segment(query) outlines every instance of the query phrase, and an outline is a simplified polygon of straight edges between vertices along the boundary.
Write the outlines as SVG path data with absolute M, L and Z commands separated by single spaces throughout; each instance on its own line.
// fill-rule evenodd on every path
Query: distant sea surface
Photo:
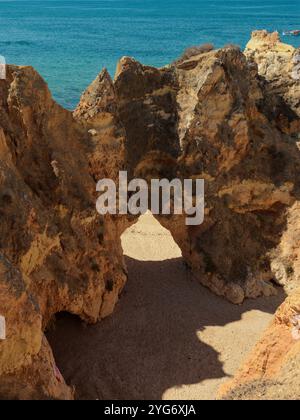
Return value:
M 76 106 L 82 92 L 105 66 L 113 76 L 118 59 L 122 56 L 129 55 L 148 65 L 162 66 L 176 59 L 186 47 L 209 42 L 219 47 L 229 43 L 237 44 L 244 48 L 252 30 L 259 29 L 277 30 L 281 32 L 285 30 L 300 29 L 300 0 L 294 0 L 92 0 L 30 0 L 6 1 L 0 0 L 0 55 L 6 56 L 6 62 L 22 65 L 32 65 L 38 70 L 48 83 L 55 99 L 65 107 L 72 109 Z M 290 37 L 283 40 L 296 46 L 300 46 L 300 38 Z

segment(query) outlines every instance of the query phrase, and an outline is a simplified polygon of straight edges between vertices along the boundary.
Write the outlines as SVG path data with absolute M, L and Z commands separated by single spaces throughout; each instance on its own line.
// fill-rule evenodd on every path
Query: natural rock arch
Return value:
M 104 177 L 116 179 L 120 170 L 127 170 L 130 175 L 146 178 L 159 177 L 203 178 L 206 182 L 206 215 L 204 225 L 186 228 L 183 217 L 159 217 L 160 223 L 170 230 L 196 277 L 212 290 L 234 302 L 241 303 L 244 298 L 273 293 L 272 279 L 283 283 L 296 276 L 297 268 L 290 257 L 296 250 L 290 243 L 292 253 L 287 256 L 281 242 L 293 228 L 298 206 L 300 164 L 297 137 L 300 130 L 299 117 L 284 99 L 274 96 L 272 84 L 258 76 L 256 64 L 235 48 L 229 47 L 220 50 L 206 52 L 161 69 L 144 66 L 132 59 L 124 58 L 120 61 L 114 81 L 105 70 L 85 92 L 73 115 L 55 103 L 43 79 L 30 67 L 7 66 L 6 80 L 0 80 L 0 216 L 0 256 L 0 306 L 8 326 L 8 338 L 1 343 L 0 364 L 0 394 L 5 394 L 19 370 L 30 383 L 30 370 L 41 363 L 48 364 L 49 370 L 40 369 L 39 383 L 44 383 L 43 394 L 54 398 L 71 397 L 70 391 L 56 378 L 54 361 L 43 335 L 44 328 L 55 313 L 67 310 L 89 322 L 95 322 L 112 312 L 126 280 L 126 269 L 123 259 L 120 236 L 136 218 L 120 216 L 99 217 L 95 210 L 96 195 L 95 182 Z M 36 385 L 28 383 L 33 393 Z
M 272 281 L 275 275 L 271 270 L 271 250 L 276 248 L 286 225 L 286 208 L 291 206 L 298 197 L 297 167 L 299 163 L 295 138 L 300 123 L 297 115 L 285 104 L 275 111 L 280 105 L 275 97 L 268 97 L 262 108 L 266 85 L 261 83 L 254 65 L 234 46 L 222 50 L 205 52 L 161 69 L 148 67 L 126 57 L 119 62 L 114 82 L 104 70 L 84 94 L 74 114 L 76 119 L 89 128 L 99 127 L 93 134 L 100 142 L 104 140 L 100 121 L 108 114 L 123 129 L 122 158 L 122 167 L 127 169 L 130 175 L 146 179 L 157 178 L 204 178 L 206 186 L 206 215 L 204 224 L 198 227 L 185 227 L 184 217 L 157 217 L 162 225 L 169 229 L 182 251 L 184 257 L 200 281 L 217 293 L 236 303 L 241 303 L 245 297 L 254 297 L 275 293 Z M 269 118 L 272 109 L 273 119 Z

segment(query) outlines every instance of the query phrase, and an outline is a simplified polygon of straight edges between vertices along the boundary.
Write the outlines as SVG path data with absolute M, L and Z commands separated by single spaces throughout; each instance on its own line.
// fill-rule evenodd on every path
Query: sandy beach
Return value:
M 122 241 L 129 272 L 129 279 L 115 312 L 111 317 L 94 326 L 87 326 L 75 317 L 64 315 L 58 318 L 55 326 L 47 335 L 54 351 L 57 363 L 67 382 L 75 387 L 77 399 L 201 399 L 215 399 L 218 387 L 225 381 L 232 377 L 267 326 L 279 304 L 284 300 L 283 294 L 267 299 L 248 300 L 241 306 L 235 306 L 216 296 L 202 286 L 194 279 L 182 260 L 180 251 L 169 232 L 162 227 L 150 214 L 141 217 L 138 223 L 127 230 L 123 236 Z

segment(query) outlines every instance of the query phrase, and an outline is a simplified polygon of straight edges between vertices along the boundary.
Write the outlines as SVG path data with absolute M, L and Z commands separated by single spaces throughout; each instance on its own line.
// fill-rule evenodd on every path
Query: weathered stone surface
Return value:
M 117 181 L 119 170 L 125 169 L 126 158 L 124 145 L 125 141 L 125 130 L 118 115 L 117 101 L 115 89 L 111 78 L 108 72 L 104 69 L 84 93 L 74 113 L 74 117 L 88 132 L 90 136 L 89 141 L 90 147 L 88 155 L 93 177 L 96 182 L 103 178 L 110 178 Z
M 94 177 L 99 174 L 99 169 L 94 169 L 97 159 L 90 159 L 94 146 L 85 130 L 75 122 L 71 113 L 64 110 L 54 102 L 44 81 L 33 69 L 28 67 L 20 68 L 9 66 L 7 70 L 7 80 L 0 80 L 0 190 L 1 276 L 0 281 L 1 297 L 0 314 L 6 318 L 8 335 L 6 340 L 0 343 L 0 372 L 17 375 L 31 364 L 40 369 L 39 362 L 44 365 L 49 361 L 49 372 L 52 372 L 50 353 L 41 355 L 43 331 L 53 316 L 58 312 L 67 311 L 77 315 L 89 322 L 95 322 L 111 313 L 126 279 L 117 223 L 113 223 L 108 217 L 105 221 L 97 213 L 95 208 L 96 194 Z M 49 398 L 58 397 L 54 387 L 46 386 Z M 43 373 L 41 379 L 48 380 Z
M 221 50 L 206 52 L 162 69 L 157 69 L 142 65 L 126 56 L 119 62 L 114 82 L 104 71 L 86 91 L 75 113 L 76 118 L 90 120 L 92 129 L 96 129 L 97 122 L 91 120 L 90 113 L 102 116 L 109 103 L 115 119 L 124 128 L 124 162 L 129 174 L 145 178 L 204 178 L 206 183 L 206 214 L 205 223 L 198 227 L 186 227 L 183 217 L 158 217 L 159 221 L 172 232 L 173 237 L 182 249 L 183 255 L 201 282 L 235 303 L 241 303 L 245 297 L 255 297 L 277 293 L 270 281 L 274 276 L 270 269 L 270 251 L 277 247 L 286 224 L 286 209 L 296 201 L 299 193 L 298 173 L 299 163 L 296 135 L 300 127 L 297 115 L 282 101 L 279 114 L 273 115 L 273 97 L 270 93 L 265 101 L 266 87 L 260 82 L 256 68 L 235 46 Z
M 66 385 L 64 380 L 56 365 L 49 345 L 45 337 L 43 337 L 39 352 L 33 356 L 29 364 L 25 364 L 19 369 L 9 373 L 1 375 L 0 384 L 0 399 L 21 400 L 71 400 L 73 399 L 73 391 Z
M 300 396 L 300 289 L 297 290 L 286 301 L 278 310 L 274 320 L 243 366 L 232 381 L 224 385 L 219 392 L 220 399 L 272 399 L 299 400 Z
M 279 246 L 271 252 L 271 269 L 274 274 L 274 278 L 278 283 L 279 285 L 283 286 L 288 293 L 292 292 L 294 289 L 299 287 L 300 283 L 300 205 L 298 200 L 289 210 L 287 216 L 287 224 L 286 229 L 283 233 Z
M 180 83 L 178 98 L 180 113 L 181 143 L 183 151 L 179 159 L 180 165 L 186 177 L 204 178 L 206 182 L 206 216 L 204 224 L 197 228 L 190 228 L 185 243 L 187 248 L 184 254 L 199 278 L 216 292 L 237 303 L 243 301 L 243 296 L 254 297 L 275 292 L 273 286 L 265 280 L 271 280 L 269 251 L 279 242 L 286 223 L 285 209 L 297 199 L 299 191 L 298 175 L 296 169 L 300 164 L 295 140 L 285 133 L 261 112 L 260 104 L 264 97 L 263 87 L 258 83 L 256 73 L 240 51 L 233 47 L 200 55 L 196 66 L 197 58 L 193 57 L 194 66 L 192 70 L 176 69 Z M 172 221 L 169 227 L 176 240 L 176 232 L 172 230 Z M 285 107 L 281 112 L 285 115 Z
M 0 80 L 0 256 L 0 315 L 7 317 L 8 338 L 0 344 L 0 396 L 18 398 L 71 398 L 72 394 L 60 377 L 43 333 L 55 313 L 66 311 L 77 315 L 87 322 L 95 322 L 112 313 L 126 279 L 126 268 L 123 261 L 120 234 L 137 219 L 129 216 L 99 216 L 96 211 L 96 182 L 103 178 L 117 179 L 119 170 L 127 170 L 130 177 L 205 179 L 206 197 L 205 222 L 199 226 L 185 226 L 185 215 L 158 216 L 158 220 L 170 231 L 197 279 L 216 293 L 239 305 L 247 297 L 276 294 L 275 281 L 291 290 L 299 283 L 298 227 L 300 166 L 298 140 L 300 125 L 296 100 L 288 101 L 291 83 L 276 93 L 274 77 L 268 72 L 258 75 L 256 53 L 250 57 L 249 50 L 258 48 L 251 43 L 245 54 L 233 47 L 202 53 L 161 69 L 145 66 L 128 57 L 120 59 L 114 81 L 104 69 L 86 91 L 73 115 L 54 102 L 44 81 L 32 68 L 8 66 L 6 80 Z M 279 47 L 277 37 L 265 35 L 267 44 L 271 42 L 286 55 L 291 54 L 288 47 Z
M 257 64 L 259 75 L 263 77 L 268 83 L 265 84 L 266 93 L 270 93 L 276 97 L 282 98 L 292 109 L 296 113 L 300 116 L 300 49 L 296 49 L 290 45 L 282 43 L 278 33 L 269 33 L 266 31 L 254 31 L 250 41 L 247 45 L 245 52 L 246 57 Z

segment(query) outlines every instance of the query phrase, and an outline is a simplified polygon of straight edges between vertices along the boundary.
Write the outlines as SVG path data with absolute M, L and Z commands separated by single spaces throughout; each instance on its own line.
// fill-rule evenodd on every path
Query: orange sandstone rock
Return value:
M 258 35 L 257 45 L 250 44 L 245 54 L 233 46 L 214 51 L 208 50 L 161 69 L 145 66 L 126 56 L 120 60 L 114 81 L 104 69 L 86 91 L 73 115 L 54 102 L 44 80 L 30 67 L 7 66 L 7 79 L 0 82 L 0 315 L 5 317 L 7 325 L 7 339 L 0 342 L 0 398 L 72 398 L 72 391 L 67 388 L 55 366 L 51 351 L 44 337 L 44 331 L 56 313 L 67 311 L 90 323 L 96 322 L 112 313 L 127 278 L 120 238 L 123 232 L 137 217 L 115 215 L 99 216 L 96 211 L 96 182 L 103 177 L 117 180 L 119 170 L 128 170 L 129 177 L 158 178 L 205 179 L 206 199 L 206 216 L 203 225 L 190 227 L 185 225 L 185 215 L 157 216 L 162 225 L 169 229 L 197 279 L 216 293 L 239 305 L 246 297 L 269 296 L 277 292 L 273 280 L 281 284 L 298 284 L 298 236 L 299 179 L 300 167 L 298 137 L 300 124 L 297 103 L 297 83 L 292 85 L 284 72 L 277 96 L 276 82 L 270 69 L 257 71 L 258 58 L 266 54 L 268 64 L 272 60 L 265 45 L 273 47 L 275 60 L 283 54 L 288 63 L 294 52 L 279 45 L 278 36 Z M 286 321 L 280 324 L 276 321 L 276 333 L 287 339 L 291 349 L 297 349 Z M 283 346 L 278 345 L 273 358 L 281 365 Z M 292 87 L 296 89 L 292 102 L 287 99 Z M 258 379 L 257 369 L 250 374 Z
M 285 399 L 298 400 L 300 396 L 300 335 L 296 334 L 300 329 L 299 321 L 300 309 L 300 291 L 298 288 L 285 302 L 278 310 L 273 321 L 265 333 L 233 380 L 222 387 L 219 393 L 219 397 L 223 399 Z

